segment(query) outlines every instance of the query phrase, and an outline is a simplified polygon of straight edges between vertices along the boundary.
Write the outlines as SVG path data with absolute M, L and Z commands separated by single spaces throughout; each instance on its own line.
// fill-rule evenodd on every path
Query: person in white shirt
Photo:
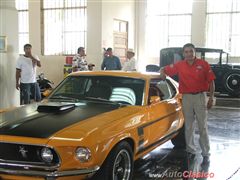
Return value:
M 123 65 L 123 66 L 122 70 L 125 71 L 136 71 L 136 61 L 134 57 L 135 56 L 135 52 L 131 49 L 128 49 L 127 54 L 127 58 Z
M 41 100 L 41 96 L 40 92 L 39 87 L 36 81 L 36 66 L 41 67 L 41 65 L 40 61 L 38 57 L 33 55 L 32 54 L 31 49 L 32 51 L 32 45 L 30 44 L 25 44 L 24 46 L 24 50 L 25 54 L 24 55 L 19 57 L 17 61 L 16 68 L 16 89 L 19 90 L 20 88 L 20 104 L 30 104 L 30 102 L 31 96 L 37 102 Z

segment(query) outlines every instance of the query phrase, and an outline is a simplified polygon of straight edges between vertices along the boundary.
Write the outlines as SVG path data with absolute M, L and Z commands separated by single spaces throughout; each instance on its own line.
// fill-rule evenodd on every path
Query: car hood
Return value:
M 84 121 L 90 118 L 95 117 L 100 115 L 114 110 L 120 109 L 124 107 L 116 104 L 90 103 L 89 102 L 83 103 L 78 103 L 74 104 L 74 108 L 71 107 L 71 103 L 69 108 L 64 108 L 69 105 L 69 104 L 57 103 L 50 103 L 48 102 L 43 104 L 34 104 L 21 107 L 11 111 L 0 114 L 0 135 L 5 135 L 18 136 L 38 138 L 49 138 L 58 132 L 64 129 L 73 125 Z M 39 106 L 42 106 L 41 110 L 39 110 Z M 58 110 L 62 108 L 64 110 Z

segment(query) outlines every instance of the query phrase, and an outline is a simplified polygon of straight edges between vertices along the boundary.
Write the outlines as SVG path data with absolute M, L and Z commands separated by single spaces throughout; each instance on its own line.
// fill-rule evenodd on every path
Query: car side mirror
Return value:
M 151 96 L 150 99 L 150 104 L 154 104 L 160 102 L 160 100 L 161 100 L 159 96 Z

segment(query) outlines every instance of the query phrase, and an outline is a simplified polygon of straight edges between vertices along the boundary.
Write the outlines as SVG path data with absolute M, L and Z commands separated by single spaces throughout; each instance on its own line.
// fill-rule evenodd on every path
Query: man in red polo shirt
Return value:
M 186 150 L 189 156 L 193 157 L 197 152 L 196 147 L 194 141 L 194 122 L 196 118 L 198 124 L 200 135 L 199 141 L 202 152 L 203 159 L 202 164 L 209 164 L 210 148 L 208 133 L 207 124 L 207 109 L 211 108 L 213 104 L 213 99 L 215 88 L 214 82 L 215 76 L 211 69 L 209 65 L 206 61 L 196 58 L 195 53 L 195 48 L 193 44 L 188 43 L 183 46 L 183 52 L 184 60 L 178 62 L 162 68 L 160 76 L 165 79 L 165 75 L 173 76 L 174 75 L 178 75 L 179 79 L 179 92 L 182 93 L 183 97 L 182 101 L 183 105 L 183 110 L 185 121 L 185 130 Z M 206 92 L 209 91 L 209 98 L 207 103 L 206 101 Z

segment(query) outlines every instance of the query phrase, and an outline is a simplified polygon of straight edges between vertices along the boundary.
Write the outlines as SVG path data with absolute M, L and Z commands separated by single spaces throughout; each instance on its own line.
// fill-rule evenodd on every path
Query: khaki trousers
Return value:
M 210 154 L 210 147 L 208 134 L 207 119 L 206 95 L 206 93 L 199 93 L 197 94 L 183 94 L 183 110 L 185 121 L 185 133 L 186 147 L 186 151 L 190 153 L 195 154 L 197 153 L 196 146 L 195 141 L 194 143 L 195 133 L 195 120 L 197 121 L 200 134 L 200 137 L 199 142 L 202 152 L 201 151 L 202 156 L 209 156 Z

